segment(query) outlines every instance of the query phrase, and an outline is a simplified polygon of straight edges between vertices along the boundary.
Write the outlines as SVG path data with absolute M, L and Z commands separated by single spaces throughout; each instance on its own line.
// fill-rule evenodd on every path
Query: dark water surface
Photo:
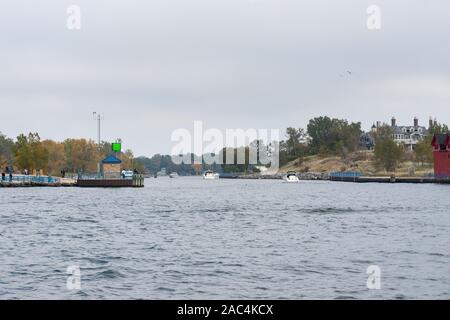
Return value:
M 251 299 L 356 298 L 365 299 L 450 298 L 450 185 L 364 184 L 322 182 L 305 182 L 294 184 L 265 180 L 232 180 L 204 181 L 200 178 L 180 178 L 176 179 L 160 178 L 147 180 L 144 189 L 94 189 L 58 188 L 0 189 L 0 299 L 18 298 L 71 299 L 123 298 L 128 299 Z M 67 267 L 75 264 L 81 268 L 81 291 L 67 290 Z M 366 268 L 374 264 L 381 268 L 381 290 L 368 290 Z

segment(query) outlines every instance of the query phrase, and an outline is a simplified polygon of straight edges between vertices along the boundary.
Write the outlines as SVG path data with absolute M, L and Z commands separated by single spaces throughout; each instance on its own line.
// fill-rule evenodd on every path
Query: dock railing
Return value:
M 346 171 L 344 172 L 331 172 L 330 175 L 331 177 L 344 178 L 350 178 L 361 177 L 362 175 L 362 173 L 361 172 L 353 171 Z
M 356 171 L 347 171 L 343 172 L 330 172 L 329 176 L 330 178 L 330 180 L 337 181 L 355 181 L 359 178 L 363 176 L 364 175 L 360 172 Z
M 106 177 L 101 174 L 97 173 L 93 174 L 86 173 L 82 173 L 77 175 L 76 179 L 81 180 L 130 180 L 143 179 L 145 175 L 141 174 L 138 174 L 128 175 L 124 177 L 120 174 L 119 176 L 119 174 L 112 176 L 111 175 Z
M 25 184 L 55 184 L 60 182 L 60 179 L 55 177 L 49 176 L 41 176 L 19 175 L 14 175 L 11 177 L 8 175 L 4 176 L 6 177 L 1 177 L 0 183 L 4 183 Z

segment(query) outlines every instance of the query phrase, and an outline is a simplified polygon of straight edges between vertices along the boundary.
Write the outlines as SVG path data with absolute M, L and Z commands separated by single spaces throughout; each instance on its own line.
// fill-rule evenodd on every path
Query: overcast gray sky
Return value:
M 305 1 L 297 0 L 69 0 L 10 0 L 0 4 L 0 131 L 13 137 L 22 132 L 37 131 L 44 138 L 62 140 L 68 137 L 96 138 L 96 126 L 92 118 L 92 111 L 104 113 L 103 138 L 108 141 L 121 136 L 125 147 L 133 149 L 136 155 L 152 155 L 156 153 L 169 153 L 173 145 L 170 140 L 171 131 L 178 128 L 192 129 L 194 120 L 203 120 L 206 128 L 280 128 L 305 126 L 310 117 L 325 115 L 362 122 L 364 128 L 369 128 L 375 120 L 388 121 L 394 114 L 400 123 L 411 123 L 414 116 L 418 116 L 424 124 L 432 116 L 443 122 L 450 123 L 450 2 L 445 0 L 380 0 L 376 1 L 354 0 Z M 71 31 L 66 28 L 67 8 L 71 3 L 81 7 L 81 31 Z M 382 10 L 381 30 L 367 30 L 367 6 L 377 4 Z

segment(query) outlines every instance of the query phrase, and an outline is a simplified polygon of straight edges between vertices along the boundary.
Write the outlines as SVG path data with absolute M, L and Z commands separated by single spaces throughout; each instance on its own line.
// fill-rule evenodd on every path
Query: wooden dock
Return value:
M 442 183 L 450 183 L 450 179 L 437 179 L 429 177 L 388 177 L 384 176 L 376 177 L 367 176 L 353 177 L 335 177 L 331 176 L 330 179 L 332 181 L 343 182 L 366 183 L 402 183 L 419 184 Z
M 90 188 L 125 188 L 123 187 L 139 188 L 144 187 L 144 176 L 140 174 L 135 174 L 132 178 L 128 179 L 110 179 L 100 178 L 90 179 L 82 178 L 77 180 L 76 185 L 77 187 Z
M 0 187 L 14 188 L 19 187 L 57 187 L 70 184 L 68 181 L 62 181 L 63 179 L 55 177 L 49 176 L 40 176 L 18 175 L 14 175 L 11 177 L 6 177 L 0 180 Z
M 4 179 L 0 179 L 0 188 L 14 188 L 37 187 L 79 187 L 116 188 L 131 187 L 135 188 L 144 187 L 144 176 L 136 173 L 132 178 L 126 179 L 119 178 L 115 179 L 93 178 L 83 178 L 77 179 L 53 177 L 51 176 L 28 176 L 16 175 L 11 178 L 7 177 Z

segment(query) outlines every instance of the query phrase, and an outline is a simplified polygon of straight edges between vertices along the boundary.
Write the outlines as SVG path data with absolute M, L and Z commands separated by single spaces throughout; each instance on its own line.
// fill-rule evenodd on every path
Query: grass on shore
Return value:
M 407 157 L 408 159 L 401 163 L 395 172 L 387 172 L 376 164 L 373 151 L 365 151 L 353 152 L 346 157 L 332 156 L 327 157 L 317 155 L 304 157 L 303 159 L 299 159 L 292 161 L 280 168 L 279 173 L 284 173 L 291 170 L 298 172 L 321 172 L 344 171 L 360 171 L 366 176 L 387 176 L 393 174 L 400 177 L 413 176 L 421 177 L 430 173 L 433 173 L 433 164 L 418 164 L 412 160 L 412 157 Z

